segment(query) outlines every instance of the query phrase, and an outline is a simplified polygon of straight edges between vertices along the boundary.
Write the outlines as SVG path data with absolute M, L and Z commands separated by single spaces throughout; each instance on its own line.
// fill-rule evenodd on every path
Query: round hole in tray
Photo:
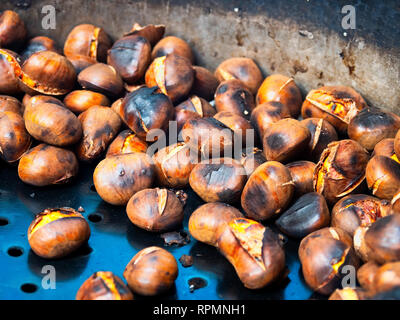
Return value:
M 7 252 L 9 256 L 16 257 L 18 257 L 22 255 L 23 253 L 23 249 L 21 247 L 13 246 L 14 247 L 10 247 Z
M 37 291 L 38 289 L 37 285 L 30 283 L 26 283 L 22 285 L 21 286 L 21 290 L 26 293 L 33 293 Z
M 9 223 L 8 219 L 1 217 L 0 218 L 0 226 L 4 226 L 8 224 L 9 224 Z
M 88 217 L 89 220 L 94 223 L 100 222 L 103 218 L 100 214 L 94 213 L 92 215 L 91 213 Z

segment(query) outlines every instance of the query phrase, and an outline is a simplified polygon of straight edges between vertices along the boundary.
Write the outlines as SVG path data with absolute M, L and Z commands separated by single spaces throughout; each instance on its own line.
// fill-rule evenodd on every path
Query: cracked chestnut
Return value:
M 154 60 L 157 58 L 165 56 L 171 54 L 177 55 L 183 57 L 187 59 L 192 63 L 194 62 L 194 56 L 191 48 L 188 43 L 184 40 L 180 38 L 173 36 L 169 36 L 160 40 L 154 47 L 152 53 L 152 59 Z
M 17 13 L 13 11 L 9 10 L 4 10 L 0 16 L 0 47 L 2 48 L 19 49 L 24 43 L 26 39 L 27 35 L 27 30 L 23 21 Z
M 0 93 L 4 94 L 11 95 L 19 94 L 21 91 L 19 83 L 18 75 L 14 71 L 15 68 L 20 68 L 21 60 L 18 54 L 12 51 L 4 49 L 0 49 L 0 74 L 2 75 L 0 78 Z
M 93 106 L 110 106 L 111 104 L 109 99 L 104 95 L 100 93 L 92 91 L 86 90 L 76 90 L 71 92 L 65 97 L 63 101 L 65 106 L 70 110 L 75 113 L 81 113 L 87 110 Z
M 112 142 L 109 146 L 107 152 L 106 157 L 116 155 L 129 153 L 140 152 L 145 153 L 148 146 L 146 142 L 139 138 L 138 138 L 136 134 L 131 131 L 132 130 L 127 129 L 118 134 L 118 135 Z
M 294 183 L 295 189 L 294 197 L 298 197 L 308 193 L 313 192 L 313 177 L 316 164 L 312 162 L 308 161 L 297 161 L 286 164 L 286 166 L 289 170 L 291 174 Z

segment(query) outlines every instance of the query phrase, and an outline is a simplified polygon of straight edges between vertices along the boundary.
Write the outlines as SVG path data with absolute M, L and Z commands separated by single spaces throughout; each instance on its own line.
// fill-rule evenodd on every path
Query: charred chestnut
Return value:
M 30 135 L 36 139 L 55 146 L 66 146 L 71 145 L 79 141 L 82 136 L 82 127 L 80 122 L 76 116 L 71 111 L 64 107 L 53 103 L 42 103 L 32 106 L 32 104 L 25 109 L 24 116 L 26 128 Z
M 23 61 L 27 60 L 31 55 L 37 52 L 44 51 L 53 51 L 58 53 L 58 50 L 56 44 L 54 40 L 48 37 L 43 36 L 40 36 L 30 39 L 27 45 L 21 55 Z
M 173 36 L 169 36 L 160 40 L 154 47 L 152 53 L 152 58 L 153 60 L 157 58 L 165 56 L 171 54 L 177 55 L 183 57 L 187 59 L 192 63 L 194 62 L 194 56 L 191 48 L 186 41 L 180 38 Z
M 76 300 L 132 300 L 134 299 L 133 295 L 129 289 L 122 280 L 111 272 L 105 271 L 99 271 L 91 275 L 81 286 L 78 291 L 76 295 Z
M 217 202 L 207 203 L 199 207 L 191 214 L 188 225 L 190 234 L 197 240 L 210 245 L 215 246 L 217 245 L 217 231 L 222 225 L 226 226 L 235 218 L 239 218 L 243 217 L 242 213 L 236 208 L 225 203 Z
M 78 172 L 78 162 L 74 153 L 68 150 L 44 144 L 40 144 L 26 152 L 20 159 L 18 167 L 18 175 L 23 182 L 36 186 L 44 186 L 56 184 L 63 184 L 69 182 Z
M 297 162 L 292 162 L 286 165 L 289 170 L 291 174 L 292 179 L 294 183 L 295 191 L 294 195 L 297 197 L 308 193 L 313 192 L 313 177 L 316 164 L 312 162 L 308 161 L 295 161 Z
M 30 225 L 28 231 L 28 240 L 32 250 L 40 257 L 48 259 L 54 259 L 64 257 L 75 251 L 85 243 L 86 243 L 90 236 L 90 229 L 88 224 L 84 217 L 77 211 L 71 208 L 58 208 L 54 209 L 47 209 L 37 215 Z
M 376 144 L 374 148 L 373 155 L 379 155 L 391 158 L 392 159 L 399 163 L 400 163 L 399 159 L 398 159 L 394 149 L 394 139 L 390 138 L 389 138 L 381 140 L 379 143 Z
M 237 79 L 241 81 L 250 91 L 254 95 L 255 95 L 263 80 L 262 75 L 260 70 L 253 60 L 248 58 L 240 57 L 236 57 L 234 58 L 230 58 L 222 62 L 217 68 L 215 72 L 215 76 L 220 82 L 232 79 Z
M 161 92 L 169 97 L 173 103 L 178 103 L 188 96 L 194 80 L 194 71 L 189 60 L 178 55 L 173 54 L 169 54 L 155 59 L 151 64 L 145 74 L 145 82 L 148 87 L 152 87 L 157 86 Z
M 237 114 L 248 119 L 249 119 L 252 111 L 255 107 L 254 98 L 251 93 L 240 80 L 232 79 L 221 82 L 217 88 L 215 94 L 215 105 L 218 112 L 225 111 L 229 111 Z
M 151 187 L 154 177 L 154 165 L 153 165 L 150 157 L 144 153 L 128 153 L 124 154 L 108 157 L 101 161 L 96 167 L 93 175 L 93 179 L 96 190 L 100 197 L 105 201 L 114 205 L 126 205 L 130 198 L 138 191 Z
M 238 161 L 230 158 L 217 158 L 215 159 L 202 161 L 194 167 L 190 174 L 189 181 L 191 188 L 206 202 L 219 202 L 232 203 L 238 200 L 246 181 L 247 176 L 243 167 Z
M 166 291 L 172 287 L 178 275 L 178 265 L 173 255 L 164 249 L 152 246 L 144 249 L 138 252 L 127 265 L 123 274 L 128 283 L 129 288 L 139 294 L 146 296 L 152 296 L 160 294 Z
M 9 10 L 5 10 L 0 16 L 0 47 L 3 48 L 19 49 L 22 46 L 26 39 L 27 34 L 27 30 L 23 21 L 17 13 L 13 11 Z
M 258 90 L 256 98 L 257 104 L 261 104 L 265 102 L 272 101 L 277 101 L 288 107 L 289 110 L 292 117 L 296 117 L 299 115 L 302 102 L 302 96 L 300 90 L 295 83 L 293 78 L 288 77 L 280 74 L 273 74 L 265 79 L 262 83 Z
M 300 239 L 317 230 L 329 226 L 330 219 L 330 215 L 328 207 L 324 197 L 317 193 L 307 193 L 299 198 L 296 202 L 279 217 L 275 222 L 279 229 L 290 237 L 298 238 Z
M 148 133 L 153 129 L 159 129 L 166 131 L 168 127 L 169 121 L 173 119 L 174 113 L 174 108 L 169 98 L 164 93 L 158 93 L 156 87 L 150 88 L 142 87 L 126 95 L 120 106 L 120 112 L 119 114 L 128 127 L 137 134 L 139 138 L 149 141 L 155 141 L 157 137 L 151 137 Z
M 108 57 L 107 62 L 116 69 L 126 83 L 131 84 L 135 84 L 141 79 L 142 79 L 149 64 L 151 59 L 151 45 L 144 37 L 137 35 L 130 35 L 122 38 L 116 41 L 108 52 Z
M 4 49 L 0 49 L 0 74 L 2 75 L 0 78 L 0 93 L 4 94 L 11 95 L 17 94 L 21 92 L 18 75 L 13 71 L 16 69 L 20 69 L 21 60 L 18 54 L 9 50 Z
M 360 145 L 356 141 L 348 139 L 330 143 L 327 148 L 323 152 L 314 172 L 314 180 L 313 185 L 315 191 L 321 193 L 329 203 L 334 203 L 344 196 L 352 192 L 361 184 L 365 177 L 365 170 L 369 157 L 367 151 Z
M 241 204 L 247 216 L 256 220 L 266 220 L 278 214 L 287 207 L 291 200 L 294 192 L 294 184 L 289 169 L 279 162 L 271 161 L 267 161 L 258 167 L 249 178 L 243 190 L 241 197 Z
M 146 152 L 148 146 L 146 142 L 139 138 L 138 138 L 136 134 L 129 130 L 124 130 L 117 136 L 109 146 L 106 156 L 107 157 L 115 155 L 130 153 L 137 152 Z
M 193 85 L 192 86 L 191 93 L 205 99 L 209 101 L 213 100 L 216 89 L 219 85 L 219 81 L 215 77 L 209 70 L 203 67 L 199 66 L 193 66 L 194 73 L 195 73 Z
M 127 205 L 126 210 L 128 217 L 132 223 L 140 228 L 153 232 L 162 232 L 171 230 L 177 227 L 182 223 L 184 215 L 183 205 L 174 192 L 164 189 L 154 188 L 156 189 L 145 189 L 138 192 L 132 196 Z
M 298 120 L 287 118 L 278 121 L 269 125 L 264 134 L 263 139 L 263 148 L 264 154 L 267 160 L 286 162 L 295 158 L 306 149 L 311 137 L 310 131 L 302 124 Z
M 82 125 L 83 137 L 77 148 L 77 155 L 80 160 L 89 161 L 96 159 L 105 151 L 108 146 L 118 133 L 122 122 L 119 116 L 109 107 L 97 106 L 92 106 L 87 110 L 80 114 L 78 118 Z
M 214 115 L 214 118 L 221 122 L 232 130 L 237 138 L 240 140 L 245 147 L 247 140 L 249 140 L 249 144 L 254 142 L 254 130 L 249 121 L 243 117 L 235 113 L 228 111 L 221 111 Z
M 31 142 L 31 138 L 25 128 L 24 121 L 21 116 L 17 113 L 7 111 L 3 112 L 0 112 L 0 154 L 2 158 L 6 161 L 10 163 L 14 162 L 20 159 L 23 154 L 30 148 Z
M 368 163 L 366 169 L 366 179 L 368 186 L 372 193 L 374 195 L 379 198 L 391 200 L 396 193 L 400 186 L 400 164 L 394 160 L 390 158 L 383 156 L 374 156 Z
M 4 95 L 0 95 L 0 112 L 12 112 L 18 114 L 22 116 L 23 112 L 23 107 L 19 100 L 11 96 Z
M 359 260 L 352 247 L 352 239 L 346 232 L 340 229 L 331 227 L 318 230 L 310 234 L 301 241 L 299 249 L 299 256 L 302 267 L 303 274 L 307 284 L 315 291 L 321 294 L 328 295 L 341 286 L 342 279 L 347 273 L 342 271 L 342 267 L 352 265 L 356 270 L 359 265 Z
M 147 25 L 143 27 L 141 26 L 137 23 L 135 23 L 132 27 L 130 31 L 127 33 L 123 35 L 125 36 L 136 35 L 141 36 L 147 39 L 151 45 L 152 46 L 159 42 L 159 41 L 163 36 L 165 32 L 165 25 L 152 25 L 154 24 Z
M 93 106 L 110 106 L 111 104 L 108 98 L 104 95 L 100 93 L 87 90 L 76 90 L 69 93 L 64 99 L 64 105 L 70 110 L 75 113 L 80 113 L 85 111 Z
M 359 111 L 366 107 L 366 103 L 360 94 L 350 87 L 342 86 L 324 86 L 315 90 L 311 90 L 306 97 L 301 110 L 303 119 L 312 117 L 325 119 L 333 125 L 338 132 L 346 134 L 348 125 L 353 118 L 357 115 Z

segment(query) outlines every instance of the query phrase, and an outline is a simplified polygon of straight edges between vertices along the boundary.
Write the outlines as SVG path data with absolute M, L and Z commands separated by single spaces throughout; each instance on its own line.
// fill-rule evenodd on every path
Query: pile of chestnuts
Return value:
M 76 25 L 69 33 L 62 49 L 49 37 L 27 38 L 27 29 L 17 13 L 5 10 L 0 16 L 0 156 L 6 163 L 17 168 L 19 177 L 24 183 L 39 187 L 73 182 L 77 177 L 80 162 L 92 163 L 94 186 L 101 199 L 114 206 L 123 206 L 131 224 L 155 234 L 183 228 L 185 202 L 190 200 L 179 191 L 191 188 L 205 203 L 191 213 L 187 227 L 193 238 L 216 248 L 232 265 L 232 269 L 247 289 L 260 289 L 274 283 L 278 287 L 287 274 L 283 236 L 299 242 L 298 253 L 305 282 L 313 290 L 332 299 L 369 299 L 400 286 L 400 117 L 393 113 L 370 106 L 355 89 L 341 85 L 325 86 L 312 90 L 304 97 L 293 78 L 276 73 L 265 78 L 254 60 L 243 57 L 234 57 L 221 62 L 214 73 L 195 64 L 196 54 L 185 40 L 174 36 L 164 37 L 165 25 L 136 25 L 114 42 L 103 28 L 89 24 Z M 175 257 L 163 248 L 152 246 L 139 251 L 127 265 L 123 274 L 126 283 L 112 272 L 99 270 L 83 283 L 75 299 L 133 300 L 135 295 L 157 296 L 173 287 L 179 269 Z M 91 230 L 83 214 L 72 208 L 44 208 L 28 227 L 28 241 L 35 254 L 46 259 L 62 259 L 89 241 Z M 357 287 L 345 287 L 343 280 L 350 266 L 357 272 Z

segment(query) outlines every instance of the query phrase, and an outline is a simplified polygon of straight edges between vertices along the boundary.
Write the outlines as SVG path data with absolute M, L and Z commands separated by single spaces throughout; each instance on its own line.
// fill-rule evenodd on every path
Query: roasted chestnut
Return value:
M 30 225 L 28 231 L 28 240 L 32 250 L 40 257 L 48 259 L 54 259 L 64 257 L 70 254 L 87 242 L 90 236 L 90 230 L 89 225 L 83 216 L 77 211 L 71 208 L 64 207 L 64 208 L 47 209 L 37 215 Z
M 77 75 L 79 75 L 80 72 L 90 66 L 96 64 L 96 60 L 93 59 L 89 57 L 80 55 L 70 55 L 66 58 L 70 61 L 74 68 Z
M 76 116 L 71 111 L 64 107 L 53 103 L 39 103 L 32 106 L 32 102 L 25 110 L 24 114 L 25 124 L 27 130 L 31 136 L 40 141 L 57 146 L 66 146 L 74 144 L 79 141 L 82 136 L 82 127 L 80 122 Z
M 206 202 L 217 202 L 234 203 L 238 200 L 246 182 L 247 176 L 243 166 L 237 161 L 231 158 L 214 158 L 216 159 L 206 160 L 201 162 L 194 167 L 190 174 L 189 181 L 191 188 Z
M 320 160 L 315 168 L 313 182 L 314 190 L 322 194 L 329 203 L 335 203 L 342 197 L 354 191 L 361 184 L 365 177 L 365 170 L 369 157 L 368 152 L 359 144 L 353 140 L 348 139 L 330 143 L 321 156 Z
M 181 56 L 173 54 L 169 54 L 155 59 L 151 64 L 145 74 L 145 82 L 148 87 L 152 87 L 157 86 L 161 92 L 169 97 L 173 103 L 178 103 L 187 97 L 191 89 L 194 79 L 194 71 L 189 60 Z
M 31 144 L 31 138 L 25 128 L 24 121 L 22 117 L 17 113 L 9 111 L 0 112 L 0 154 L 2 158 L 6 161 L 10 163 L 14 162 L 20 159 L 23 154 L 30 148 Z
M 151 60 L 151 46 L 147 39 L 138 35 L 130 35 L 122 38 L 116 41 L 108 52 L 108 57 L 107 62 L 116 69 L 126 83 L 131 84 L 135 84 L 141 79 L 142 79 Z
M 394 139 L 390 138 L 389 138 L 381 140 L 379 143 L 376 144 L 374 148 L 373 155 L 379 155 L 391 158 L 392 159 L 399 163 L 400 163 L 399 159 L 398 159 L 394 149 Z
M 379 265 L 373 261 L 365 263 L 357 270 L 357 279 L 363 289 L 370 293 L 374 293 L 375 289 L 375 284 L 374 282 L 376 273 L 379 268 Z
M 148 247 L 138 252 L 127 265 L 123 274 L 131 290 L 132 290 L 136 293 L 146 296 L 152 296 L 160 294 L 166 291 L 172 287 L 178 275 L 178 266 L 176 260 L 172 254 L 162 248 L 153 246 L 154 247 Z
M 130 31 L 123 35 L 125 36 L 136 35 L 141 36 L 147 39 L 151 45 L 152 46 L 154 46 L 163 36 L 165 32 L 165 25 L 155 25 L 151 24 L 143 27 L 141 26 L 137 23 L 135 23 L 132 27 Z
M 244 147 L 248 143 L 254 145 L 254 135 L 255 137 L 254 129 L 251 125 L 250 122 L 243 117 L 235 113 L 228 111 L 221 111 L 214 115 L 215 120 L 216 119 L 231 129 Z
M 22 46 L 26 39 L 27 34 L 27 30 L 23 21 L 17 13 L 13 11 L 9 10 L 5 10 L 0 16 L 0 47 L 3 48 L 19 49 Z
M 243 218 L 235 218 L 228 223 L 228 225 L 222 224 L 217 231 L 217 239 L 216 243 L 219 250 L 228 260 L 233 266 L 242 283 L 246 288 L 253 289 L 263 288 L 278 278 L 283 272 L 285 265 L 285 253 L 278 237 L 272 230 L 255 221 Z
M 37 52 L 44 51 L 53 51 L 58 53 L 59 52 L 57 48 L 57 46 L 54 40 L 48 37 L 42 36 L 38 36 L 29 40 L 28 44 L 27 45 L 21 55 L 23 61 L 27 60 L 31 55 Z
M 294 191 L 294 184 L 289 169 L 279 162 L 271 161 L 267 161 L 259 166 L 252 174 L 249 178 L 243 190 L 241 197 L 241 204 L 247 216 L 256 220 L 266 220 L 275 216 L 284 210 L 289 204 L 292 198 Z
M 124 130 L 117 136 L 109 146 L 106 156 L 107 157 L 121 154 L 137 152 L 146 152 L 148 146 L 146 142 L 138 138 L 136 134 L 129 130 Z
M 325 119 L 333 125 L 337 131 L 343 134 L 347 132 L 348 123 L 357 115 L 359 111 L 366 107 L 367 105 L 361 95 L 352 88 L 344 86 L 324 86 L 315 90 L 311 90 L 306 97 L 303 103 L 301 111 L 303 119 L 312 117 Z
M 290 111 L 287 106 L 279 102 L 275 101 L 268 101 L 257 106 L 251 113 L 250 121 L 252 126 L 254 127 L 257 132 L 261 141 L 269 125 L 282 119 L 286 118 L 290 118 Z
M 78 118 L 82 125 L 83 137 L 78 146 L 77 147 L 77 155 L 80 160 L 86 161 L 90 161 L 95 159 L 102 155 L 102 153 L 106 150 L 108 146 L 118 133 L 122 122 L 120 118 L 111 108 L 102 106 L 92 106 L 87 110 L 80 114 Z
M 12 95 L 20 93 L 21 91 L 19 84 L 19 79 L 17 75 L 14 70 L 16 69 L 20 69 L 21 60 L 18 54 L 9 50 L 0 49 L 0 74 L 2 75 L 0 78 L 0 93 L 3 94 Z
M 386 138 L 394 138 L 400 127 L 400 117 L 393 113 L 389 112 L 385 112 L 375 108 L 364 108 L 349 122 L 347 131 L 350 138 L 360 143 L 365 148 L 370 151 L 374 149 L 375 145 L 382 140 Z
M 302 196 L 288 209 L 275 221 L 277 227 L 284 233 L 291 237 L 298 238 L 300 239 L 319 229 L 329 226 L 330 220 L 330 213 L 325 199 L 319 194 L 314 192 L 312 193 L 308 193 Z
M 64 105 L 74 113 L 80 113 L 85 111 L 93 106 L 110 106 L 111 104 L 108 98 L 104 95 L 100 93 L 87 90 L 76 90 L 69 93 L 64 99 Z
M 132 300 L 134 299 L 133 295 L 129 289 L 122 280 L 111 272 L 107 271 L 99 271 L 91 275 L 81 286 L 78 291 L 76 295 L 76 300 Z
M 78 167 L 78 162 L 74 153 L 68 150 L 44 144 L 40 144 L 26 152 L 20 159 L 18 167 L 18 172 L 19 178 L 24 182 L 36 186 L 44 186 L 56 184 L 63 184 L 68 182 L 77 175 L 79 166 Z
M 353 236 L 355 231 L 359 226 L 366 227 L 375 222 L 376 220 L 389 214 L 391 208 L 389 200 L 381 200 L 372 196 L 361 194 L 353 194 L 345 197 L 336 203 L 332 210 L 332 221 L 331 225 L 341 229 Z
M 19 100 L 11 96 L 4 95 L 0 95 L 0 112 L 12 112 L 18 114 L 22 116 L 23 112 L 23 107 Z
M 128 217 L 132 223 L 140 228 L 153 232 L 162 232 L 171 230 L 181 225 L 184 216 L 183 205 L 174 192 L 164 189 L 154 188 L 156 189 L 145 189 L 138 192 L 132 196 L 127 205 L 126 210 Z
M 151 132 L 152 129 L 159 129 L 166 131 L 169 125 L 169 121 L 173 119 L 174 113 L 174 108 L 169 98 L 165 94 L 157 92 L 157 87 L 152 88 L 142 87 L 126 95 L 121 104 L 119 114 L 128 127 L 137 134 L 138 137 L 144 140 L 151 141 L 157 140 L 157 137 L 152 137 Z
M 101 62 L 105 62 L 107 57 L 107 50 L 111 47 L 112 43 L 110 39 L 106 33 L 103 29 L 89 24 L 83 24 L 75 26 L 68 35 L 64 45 L 64 53 L 66 57 L 73 56 L 82 56 L 87 57 L 95 61 Z
M 248 177 L 253 173 L 255 169 L 265 162 L 267 161 L 264 156 L 262 150 L 261 150 L 257 148 L 252 148 L 250 149 L 245 149 L 243 150 L 240 162 L 244 168 L 246 173 Z
M 330 295 L 329 300 L 366 300 L 367 296 L 367 293 L 361 288 L 344 287 L 343 289 L 337 289 Z
M 255 95 L 263 80 L 262 74 L 260 70 L 253 60 L 248 58 L 240 57 L 234 57 L 223 61 L 217 68 L 215 72 L 215 76 L 220 82 L 232 79 L 237 79 L 241 81 L 250 91 L 254 95 Z
M 171 54 L 177 55 L 183 57 L 187 59 L 192 63 L 194 62 L 194 56 L 191 48 L 186 41 L 180 38 L 173 36 L 169 36 L 160 40 L 154 47 L 152 53 L 152 58 L 153 60 L 157 58 L 165 56 Z
M 192 119 L 206 117 L 211 117 L 215 115 L 216 111 L 207 101 L 202 98 L 193 95 L 188 99 L 179 104 L 175 109 L 175 119 L 177 122 L 177 129 L 179 133 L 180 131 L 187 120 Z
M 263 148 L 264 154 L 267 160 L 285 162 L 295 159 L 298 155 L 306 149 L 311 137 L 310 131 L 299 121 L 291 118 L 285 118 L 269 125 L 264 134 L 263 139 Z
M 297 162 L 292 162 L 286 165 L 289 170 L 291 174 L 292 179 L 294 183 L 295 190 L 294 194 L 296 198 L 300 196 L 308 193 L 313 192 L 313 177 L 316 164 L 312 162 L 308 161 L 295 161 Z
M 292 117 L 296 117 L 299 115 L 302 102 L 302 96 L 300 90 L 295 83 L 293 78 L 288 77 L 280 74 L 274 74 L 267 77 L 262 83 L 258 90 L 256 98 L 257 104 L 261 104 L 265 102 L 272 101 L 277 101 L 288 107 L 289 110 Z
M 198 162 L 198 158 L 189 148 L 185 143 L 180 142 L 163 148 L 156 152 L 153 157 L 158 182 L 162 185 L 172 188 L 185 188 L 189 183 L 189 177 L 192 170 Z
M 400 190 L 400 164 L 394 160 L 390 158 L 383 156 L 373 156 L 368 163 L 366 167 L 366 179 L 368 186 L 372 193 L 374 195 L 379 198 L 391 200 L 396 193 L 399 188 Z
M 194 81 L 192 86 L 191 93 L 205 99 L 209 101 L 213 100 L 216 89 L 218 86 L 219 82 L 211 72 L 207 69 L 203 67 L 199 66 L 192 66 L 195 73 L 194 77 Z
M 81 86 L 85 89 L 94 91 L 99 92 L 113 98 L 118 97 L 122 94 L 124 89 L 122 80 L 120 76 L 116 70 L 111 66 L 104 64 L 100 63 L 96 63 L 86 68 L 79 73 L 78 77 L 78 81 Z
M 250 119 L 250 115 L 252 111 L 255 107 L 254 97 L 244 84 L 240 80 L 232 79 L 221 82 L 217 88 L 215 94 L 215 104 L 217 112 L 225 111 L 229 111 L 237 114 L 247 119 Z
M 151 187 L 154 177 L 154 166 L 149 156 L 144 153 L 129 153 L 125 154 L 108 157 L 101 161 L 96 167 L 93 175 L 93 179 L 96 190 L 100 197 L 105 201 L 114 205 L 126 205 L 130 198 L 138 191 Z
M 311 134 L 311 138 L 309 142 L 308 150 L 311 160 L 319 161 L 321 155 L 324 150 L 328 145 L 330 143 L 338 140 L 338 136 L 334 127 L 327 121 L 321 118 L 308 118 L 301 121 L 301 123 L 307 127 Z
M 377 269 L 374 278 L 374 292 L 381 292 L 388 291 L 392 289 L 397 286 L 400 286 L 400 261 L 396 261 L 398 262 L 393 262 L 387 263 L 383 265 Z
M 352 247 L 352 238 L 344 231 L 338 228 L 329 227 L 331 228 L 325 228 L 315 231 L 304 238 L 301 242 L 299 248 L 299 256 L 303 274 L 307 284 L 315 291 L 321 294 L 327 295 L 331 294 L 334 290 L 340 288 L 342 280 L 347 273 L 342 271 L 344 266 L 353 266 L 356 270 L 359 266 L 359 260 Z
M 217 246 L 217 231 L 222 225 L 226 226 L 235 218 L 242 218 L 243 216 L 241 212 L 236 208 L 225 203 L 217 202 L 207 203 L 197 208 L 191 215 L 189 219 L 188 226 L 190 234 L 197 240 L 204 243 L 214 246 Z
M 40 104 L 47 103 L 55 104 L 60 106 L 64 108 L 65 106 L 60 100 L 56 98 L 51 96 L 41 95 L 30 96 L 29 94 L 25 94 L 23 100 L 23 108 L 24 112 L 23 113 L 23 117 L 25 117 L 25 111 L 30 108 Z

